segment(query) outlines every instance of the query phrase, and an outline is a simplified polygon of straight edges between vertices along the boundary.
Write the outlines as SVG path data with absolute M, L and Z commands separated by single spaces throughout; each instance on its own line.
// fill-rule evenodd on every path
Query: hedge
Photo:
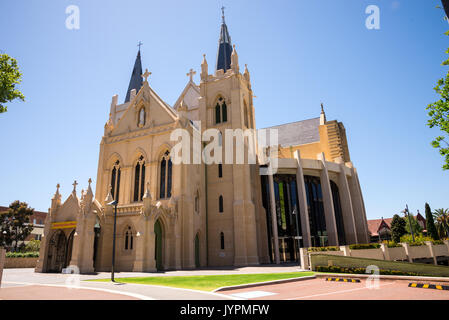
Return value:
M 366 268 L 351 268 L 335 266 L 316 266 L 316 271 L 321 272 L 341 273 L 356 274 L 366 274 Z M 415 276 L 419 276 L 419 274 L 412 272 L 407 272 L 396 270 L 384 270 L 380 269 L 379 272 L 380 275 L 396 275 Z M 372 273 L 367 273 L 370 274 Z
M 340 248 L 337 246 L 329 246 L 327 247 L 309 247 L 308 250 L 310 252 L 315 252 L 332 251 L 340 251 Z
M 35 258 L 39 257 L 39 252 L 7 252 L 6 255 L 7 258 Z
M 349 245 L 349 248 L 352 250 L 369 249 L 376 249 L 381 247 L 382 246 L 378 243 L 371 243 L 367 244 L 355 244 Z

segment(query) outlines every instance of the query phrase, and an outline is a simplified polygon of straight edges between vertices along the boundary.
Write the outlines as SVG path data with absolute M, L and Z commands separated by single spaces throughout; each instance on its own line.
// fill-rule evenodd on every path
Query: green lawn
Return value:
M 216 275 L 192 276 L 168 276 L 146 277 L 122 278 L 116 278 L 115 281 L 123 283 L 128 283 L 152 285 L 159 285 L 173 287 L 193 289 L 205 291 L 211 291 L 220 287 L 237 285 L 269 281 L 284 279 L 295 278 L 314 275 L 314 272 L 291 272 L 289 273 L 279 273 L 255 274 Z M 89 280 L 92 281 L 98 281 L 107 282 L 111 279 L 101 279 L 97 280 Z

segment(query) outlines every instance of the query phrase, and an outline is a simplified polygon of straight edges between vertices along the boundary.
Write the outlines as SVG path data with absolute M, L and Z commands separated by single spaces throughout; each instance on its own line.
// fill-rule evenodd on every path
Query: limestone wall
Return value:
M 31 258 L 6 258 L 4 268 L 35 268 L 37 263 L 38 258 L 34 257 L 29 257 Z

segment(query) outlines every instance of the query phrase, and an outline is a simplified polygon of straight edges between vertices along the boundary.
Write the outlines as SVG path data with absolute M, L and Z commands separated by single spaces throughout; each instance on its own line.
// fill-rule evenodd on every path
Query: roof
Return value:
M 32 222 L 34 218 L 35 219 L 38 221 L 41 220 L 45 221 L 46 215 L 47 217 L 47 212 L 36 211 L 36 209 L 33 214 L 30 218 L 30 219 Z M 0 213 L 3 212 L 8 211 L 9 207 L 0 206 Z
M 141 89 L 143 81 L 142 76 L 142 66 L 141 59 L 140 50 L 139 50 L 137 55 L 132 73 L 129 84 L 125 100 L 125 103 L 130 101 L 130 94 L 131 90 L 135 89 L 137 94 L 137 92 Z
M 309 119 L 275 126 L 262 129 L 278 129 L 278 143 L 283 147 L 301 145 L 310 143 L 319 142 L 320 140 L 319 132 L 320 118 Z
M 230 69 L 232 49 L 231 40 L 227 27 L 223 19 L 223 22 L 221 26 L 219 42 L 218 47 L 217 57 L 216 70 L 223 69 L 225 73 L 226 70 Z
M 382 224 L 382 220 L 390 230 L 391 228 L 391 223 L 393 219 L 391 218 L 387 218 L 385 219 L 379 219 L 367 220 L 368 228 L 369 232 L 371 236 L 378 236 L 378 232 L 380 228 L 383 223 Z

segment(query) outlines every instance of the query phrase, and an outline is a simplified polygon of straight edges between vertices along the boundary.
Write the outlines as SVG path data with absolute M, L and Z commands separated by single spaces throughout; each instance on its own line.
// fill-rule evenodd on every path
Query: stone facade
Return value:
M 260 171 L 260 160 L 258 155 L 256 164 L 206 164 L 202 161 L 189 164 L 174 162 L 173 148 L 177 142 L 171 138 L 176 129 L 182 129 L 188 140 L 204 137 L 206 129 L 217 128 L 223 138 L 215 136 L 224 148 L 233 141 L 224 139 L 225 130 L 256 129 L 255 112 L 249 71 L 240 72 L 237 52 L 234 46 L 228 59 L 229 65 L 210 74 L 205 55 L 201 64 L 200 85 L 193 83 L 193 70 L 189 73 L 190 79 L 173 108 L 164 102 L 149 85 L 149 70 L 144 73 L 141 87 L 132 87 L 138 81 L 132 77 L 130 82 L 129 101 L 118 105 L 118 95 L 113 96 L 109 116 L 101 141 L 95 195 L 90 183 L 78 198 L 75 181 L 72 193 L 63 204 L 58 187 L 46 220 L 39 261 L 36 268 L 38 272 L 57 272 L 69 265 L 77 266 L 83 273 L 111 270 L 112 261 L 115 208 L 110 203 L 117 199 L 115 271 L 151 271 L 171 269 L 189 269 L 208 266 L 243 266 L 274 262 L 287 261 L 280 258 L 279 243 L 285 257 L 285 241 L 276 236 L 277 206 L 275 192 L 279 182 L 270 182 L 269 196 L 271 200 L 267 202 Z M 322 236 L 330 245 L 338 245 L 339 220 L 335 218 L 337 212 L 342 216 L 347 243 L 367 242 L 366 216 L 357 172 L 350 161 L 345 130 L 342 124 L 336 121 L 327 122 L 323 111 L 318 121 L 311 121 L 314 140 L 311 144 L 292 143 L 288 145 L 279 144 L 275 149 L 279 160 L 279 173 L 289 175 L 297 182 L 293 198 L 299 211 L 303 246 L 312 245 L 309 217 L 308 198 L 303 177 L 314 176 L 321 180 L 322 199 L 327 230 Z M 230 43 L 230 38 L 222 23 L 222 38 Z M 198 151 L 193 143 L 189 148 L 193 158 Z M 245 143 L 257 149 L 257 142 L 250 139 Z M 140 50 L 134 67 L 140 70 Z M 334 182 L 341 195 L 335 198 Z M 236 157 L 236 144 L 230 149 Z M 220 41 L 219 50 L 227 50 Z M 290 252 L 294 248 L 289 239 Z

